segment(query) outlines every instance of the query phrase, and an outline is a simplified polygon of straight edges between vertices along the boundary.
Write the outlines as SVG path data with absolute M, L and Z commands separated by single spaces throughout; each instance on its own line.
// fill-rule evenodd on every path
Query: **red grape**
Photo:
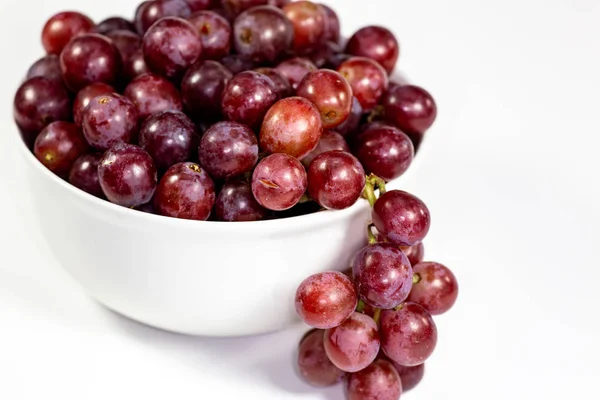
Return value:
M 212 11 L 201 11 L 196 13 L 189 18 L 189 22 L 193 25 L 199 34 L 202 45 L 202 58 L 210 60 L 218 60 L 228 55 L 231 48 L 231 37 L 232 31 L 230 23 L 222 16 Z
M 218 62 L 209 60 L 205 61 L 199 60 L 188 70 L 181 83 L 181 93 L 184 105 L 189 114 L 194 118 L 200 120 L 213 120 L 218 119 L 221 115 L 221 110 L 222 94 L 224 89 L 233 76 L 230 71 Z
M 424 246 L 422 242 L 421 242 L 413 246 L 401 246 L 401 249 L 405 255 L 406 255 L 410 262 L 413 267 L 424 260 Z
M 425 90 L 417 86 L 411 85 L 404 85 L 395 87 L 387 91 L 385 95 L 382 99 L 382 103 L 386 120 L 409 134 L 424 134 L 431 127 L 435 120 L 437 115 L 437 109 L 436 104 L 432 96 Z
M 189 5 L 183 0 L 153 0 L 140 5 L 136 11 L 135 22 L 136 27 L 139 33 L 143 35 L 154 23 L 165 17 L 173 17 L 188 18 L 192 14 Z
M 428 232 L 430 227 L 430 214 L 428 208 L 419 198 L 406 192 L 398 190 L 393 190 L 387 192 L 379 197 L 373 208 L 372 215 L 373 222 L 378 232 L 387 238 L 391 242 L 403 246 L 411 246 L 417 244 L 424 239 Z
M 258 6 L 264 5 L 268 3 L 268 0 L 221 0 L 221 6 L 225 9 L 226 13 L 234 18 L 246 10 Z
M 149 116 L 158 112 L 171 110 L 182 111 L 182 103 L 180 95 L 176 87 L 166 79 L 157 75 L 151 74 L 145 74 L 137 77 L 125 88 L 124 95 L 127 97 L 137 106 L 140 119 L 144 120 Z
M 117 143 L 131 143 L 136 136 L 138 128 L 138 111 L 134 104 L 126 97 L 114 93 L 112 94 L 98 96 L 92 99 L 83 114 L 82 126 L 85 137 L 94 148 L 105 151 Z
M 250 184 L 241 180 L 234 179 L 225 183 L 218 195 L 215 205 L 215 212 L 218 220 L 223 221 L 256 221 L 264 219 L 267 215 L 267 210 L 257 202 L 252 193 L 252 189 Z
M 345 52 L 352 55 L 370 58 L 376 61 L 390 73 L 393 71 L 399 56 L 399 45 L 393 33 L 384 27 L 376 26 L 369 26 L 361 29 L 354 34 L 350 39 L 347 44 Z
M 317 68 L 330 68 L 333 63 L 339 55 L 341 50 L 340 46 L 336 43 L 329 41 L 327 41 L 316 49 L 307 56 L 314 64 Z M 337 65 L 336 67 L 332 69 L 337 69 Z
M 335 43 L 339 43 L 341 33 L 340 24 L 339 18 L 337 14 L 333 9 L 328 6 L 324 4 L 320 4 L 320 6 L 324 12 L 325 16 L 325 24 L 326 28 L 324 38 L 325 41 L 330 41 Z
M 391 363 L 385 360 L 377 360 L 363 370 L 355 373 L 349 374 L 345 382 L 345 390 L 347 400 L 399 400 L 402 393 L 402 386 L 400 378 L 397 371 Z
M 94 22 L 86 16 L 77 12 L 62 12 L 55 15 L 48 20 L 45 25 L 42 32 L 42 43 L 47 53 L 52 54 L 60 54 L 69 41 L 76 36 L 90 32 L 94 27 Z
M 113 31 L 106 34 L 112 41 L 113 45 L 117 48 L 121 57 L 123 67 L 130 64 L 131 59 L 137 51 L 141 49 L 142 39 L 138 34 L 127 30 L 116 30 L 118 31 Z
M 324 9 L 318 5 L 310 1 L 298 1 L 287 5 L 283 7 L 283 11 L 287 17 L 292 22 L 294 29 L 293 49 L 298 53 L 306 53 L 318 47 L 325 39 L 328 27 L 326 23 L 326 13 Z
M 109 34 L 115 31 L 128 31 L 132 32 L 137 33 L 137 31 L 134 24 L 130 21 L 121 17 L 111 17 L 104 20 L 99 23 L 94 27 L 93 32 L 105 35 Z
M 123 78 L 128 82 L 134 79 L 139 76 L 151 72 L 146 64 L 144 57 L 143 50 L 140 48 L 133 53 L 124 65 L 123 70 Z
M 195 12 L 205 10 L 215 6 L 215 4 L 219 1 L 213 0 L 185 0 L 192 12 Z
M 296 159 L 286 154 L 277 153 L 269 156 L 261 160 L 256 167 L 253 173 L 252 180 L 252 189 L 254 196 L 260 205 L 268 209 L 276 211 L 281 211 L 289 209 L 298 203 L 304 194 L 307 188 L 307 175 L 305 170 L 301 163 Z
M 416 366 L 409 367 L 405 367 L 392 362 L 394 366 L 399 373 L 402 384 L 403 394 L 411 390 L 419 384 L 423 378 L 424 374 L 424 368 L 425 364 L 421 364 Z
M 365 111 L 371 111 L 379 102 L 387 88 L 388 84 L 388 76 L 384 68 L 375 61 L 371 59 L 363 57 L 352 57 L 341 64 L 338 68 L 338 72 L 347 79 L 353 90 L 354 95 L 359 101 Z
M 77 126 L 81 127 L 83 120 L 83 115 L 91 100 L 96 97 L 102 95 L 106 95 L 117 92 L 112 86 L 102 83 L 93 83 L 80 90 L 75 98 L 73 105 L 73 112 L 74 120 Z
M 69 173 L 75 161 L 82 155 L 86 153 L 89 147 L 80 130 L 73 123 L 57 121 L 50 124 L 37 136 L 34 146 L 34 153 L 37 159 L 52 172 L 64 178 Z
M 255 63 L 247 57 L 236 54 L 231 54 L 222 58 L 220 62 L 233 74 L 236 75 L 240 73 L 245 71 L 250 70 L 256 67 Z
M 431 315 L 440 315 L 450 310 L 456 301 L 458 294 L 458 284 L 455 276 L 447 267 L 441 264 L 433 262 L 422 262 L 413 267 L 414 272 L 418 279 L 414 285 L 408 299 L 411 302 L 417 303 L 424 307 Z
M 272 80 L 275 85 L 275 90 L 277 94 L 279 99 L 282 99 L 293 95 L 293 91 L 291 85 L 286 77 L 274 68 L 264 67 L 255 69 L 255 71 L 267 76 Z
M 102 154 L 98 153 L 91 153 L 80 156 L 74 163 L 69 174 L 69 182 L 74 186 L 88 193 L 100 198 L 105 197 L 99 182 L 98 170 Z
M 350 152 L 350 148 L 342 135 L 332 130 L 324 130 L 322 135 L 316 147 L 309 155 L 302 159 L 302 164 L 308 168 L 316 157 L 321 154 L 329 151 L 340 150 L 338 151 Z
M 49 54 L 39 59 L 33 64 L 32 64 L 27 73 L 26 78 L 29 79 L 36 77 L 43 77 L 50 80 L 58 82 L 62 84 L 63 83 L 62 74 L 60 67 L 59 57 L 54 54 Z
M 349 115 L 347 119 L 342 124 L 338 126 L 335 130 L 343 136 L 349 137 L 353 135 L 359 127 L 360 123 L 363 113 L 363 109 L 360 103 L 356 97 L 353 97 L 352 102 L 351 110 Z
M 345 373 L 334 365 L 328 357 L 324 348 L 324 330 L 314 330 L 305 335 L 299 346 L 298 355 L 298 366 L 300 374 L 305 381 L 315 387 L 325 387 L 332 386 L 341 381 L 344 377 Z
M 303 79 L 309 72 L 316 71 L 317 67 L 309 59 L 300 57 L 296 57 L 294 58 L 288 59 L 280 63 L 275 69 L 282 74 L 289 82 L 294 90 L 296 90 Z

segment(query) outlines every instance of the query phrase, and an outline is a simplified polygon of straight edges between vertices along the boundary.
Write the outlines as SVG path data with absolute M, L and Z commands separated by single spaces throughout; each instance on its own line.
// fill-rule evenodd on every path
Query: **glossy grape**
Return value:
M 113 45 L 117 48 L 121 57 L 122 63 L 123 66 L 127 65 L 132 61 L 130 61 L 134 54 L 141 49 L 142 38 L 136 33 L 126 30 L 118 30 L 107 33 L 106 36 L 112 40 Z
M 424 376 L 425 368 L 425 364 L 421 364 L 416 366 L 410 367 L 406 367 L 393 363 L 394 366 L 399 373 L 402 384 L 403 394 L 413 389 L 420 383 Z
M 152 159 L 148 153 L 139 147 L 130 144 L 118 143 L 103 154 L 98 171 L 100 184 L 105 195 L 112 203 L 127 207 L 136 207 L 147 203 L 152 199 L 157 183 L 157 172 Z
M 258 143 L 255 134 L 247 126 L 231 121 L 224 121 L 214 125 L 206 131 L 200 143 L 199 150 L 199 158 L 201 166 L 213 177 L 218 179 L 234 177 L 252 171 L 258 160 Z
M 226 56 L 221 59 L 221 63 L 235 75 L 239 74 L 239 73 L 253 69 L 256 67 L 255 63 L 247 57 L 235 54 L 231 54 Z
M 64 81 L 70 90 L 77 92 L 89 84 L 101 82 L 112 85 L 116 82 L 122 67 L 121 58 L 117 49 L 107 37 L 96 34 L 85 34 L 75 38 L 66 45 L 60 55 L 60 65 Z
M 309 155 L 302 159 L 302 164 L 308 168 L 316 157 L 323 153 L 336 150 L 347 152 L 350 152 L 350 149 L 346 141 L 343 136 L 336 132 L 332 130 L 324 130 L 322 135 L 316 147 Z
M 458 295 L 458 285 L 457 280 L 453 273 L 445 266 L 441 264 L 433 262 L 422 262 L 413 267 L 414 272 L 417 277 L 417 281 L 413 286 L 408 301 L 420 304 L 432 315 L 440 315 L 450 310 L 455 303 Z
M 359 295 L 364 301 L 374 307 L 385 309 L 390 309 L 397 306 L 407 299 L 412 286 L 413 273 L 410 263 L 407 258 L 396 245 L 385 243 L 366 246 L 356 255 L 352 263 L 353 272 L 356 288 Z
M 235 20 L 233 27 L 233 41 L 234 47 L 237 53 L 248 57 L 257 62 L 274 62 L 281 58 L 283 52 L 289 49 L 292 43 L 294 36 L 294 28 L 292 24 L 281 10 L 272 6 L 260 6 L 249 9 L 240 14 Z
M 109 34 L 115 31 L 128 31 L 132 32 L 137 33 L 137 31 L 134 24 L 130 21 L 121 17 L 111 17 L 104 20 L 99 23 L 94 27 L 93 32 L 105 35 Z
M 180 111 L 183 109 L 181 97 L 176 87 L 166 79 L 154 74 L 145 74 L 137 77 L 125 88 L 124 95 L 127 97 L 137 106 L 140 119 L 143 120 L 154 113 L 171 110 Z
M 164 111 L 152 115 L 146 119 L 140 129 L 139 136 L 139 145 L 151 155 L 158 170 L 163 171 L 174 165 L 188 160 L 198 141 L 198 137 L 195 126 L 191 120 L 183 113 L 179 111 Z
M 331 66 L 339 55 L 341 51 L 340 46 L 336 43 L 328 41 L 306 56 L 319 68 L 331 68 Z M 337 66 L 333 68 L 333 69 L 337 69 Z
M 98 170 L 102 156 L 100 153 L 91 153 L 80 156 L 74 163 L 69 174 L 69 182 L 74 186 L 96 197 L 103 198 L 104 194 L 99 182 Z
M 218 2 L 217 0 L 185 0 L 192 12 L 196 12 L 209 9 L 210 8 L 215 6 Z
M 268 3 L 268 0 L 220 0 L 221 5 L 229 15 L 230 15 L 234 18 L 246 10 L 258 6 L 264 5 Z
M 93 98 L 83 113 L 82 127 L 86 140 L 95 148 L 101 150 L 107 150 L 117 143 L 131 143 L 137 134 L 138 124 L 138 112 L 136 107 L 127 97 L 113 93 L 112 94 L 102 95 Z
M 319 45 L 325 41 L 327 29 L 326 19 L 327 15 L 324 9 L 318 5 L 310 1 L 298 1 L 287 5 L 283 7 L 283 11 L 287 17 L 292 22 L 294 29 L 294 34 L 293 47 L 294 51 L 301 54 L 310 52 L 312 50 L 316 49 Z
M 345 382 L 345 391 L 347 400 L 399 400 L 402 393 L 402 386 L 400 378 L 397 371 L 391 363 L 385 360 L 377 360 L 366 368 L 358 372 L 348 375 Z
M 165 17 L 157 22 L 148 29 L 143 39 L 143 46 L 144 58 L 147 65 L 152 71 L 175 81 L 180 80 L 190 66 L 199 59 L 202 53 L 202 45 L 200 36 L 193 25 L 184 19 L 175 17 Z
M 45 127 L 35 140 L 34 149 L 34 153 L 37 159 L 52 172 L 62 177 L 67 176 L 75 161 L 82 155 L 86 153 L 89 147 L 80 130 L 72 123 L 60 121 L 56 121 Z
M 352 106 L 353 95 L 352 89 L 346 79 L 336 72 L 331 70 L 317 70 L 319 71 L 309 72 L 303 79 L 297 89 L 297 95 L 305 98 L 311 101 L 316 106 L 320 113 L 324 128 L 331 129 L 343 123 L 349 117 Z
M 305 157 L 316 148 L 322 134 L 323 128 L 319 112 L 311 102 L 301 97 L 290 97 L 279 101 L 271 107 L 265 117 L 260 133 L 260 147 L 262 151 L 269 153 L 284 153 L 299 159 Z
M 436 104 L 432 96 L 425 90 L 417 86 L 411 85 L 398 86 L 387 92 L 381 101 L 384 108 L 384 114 L 387 121 L 404 131 L 411 134 L 423 134 L 431 127 L 435 120 L 437 115 L 437 109 Z
M 165 17 L 172 17 L 189 18 L 191 15 L 191 10 L 188 4 L 183 0 L 155 0 L 141 4 L 136 12 L 135 23 L 138 33 L 143 35 L 156 22 Z
M 324 338 L 324 347 L 327 354 L 332 363 L 342 370 L 348 372 L 356 372 L 365 368 L 375 360 L 380 350 L 380 342 L 377 324 L 370 316 L 355 312 L 339 326 L 326 330 Z
M 325 387 L 332 386 L 341 381 L 344 377 L 345 373 L 334 365 L 329 359 L 324 348 L 324 330 L 314 330 L 305 335 L 299 346 L 298 353 L 298 366 L 301 377 L 309 384 L 316 387 Z
M 356 97 L 353 97 L 352 101 L 351 110 L 349 115 L 347 119 L 334 130 L 343 136 L 349 137 L 353 135 L 359 127 L 362 115 L 363 115 L 363 109 L 360 103 Z
M 33 64 L 32 64 L 27 73 L 26 78 L 29 79 L 36 77 L 43 77 L 47 79 L 61 83 L 63 82 L 62 75 L 60 68 L 60 64 L 58 55 L 53 54 L 49 54 L 39 59 Z
M 228 55 L 231 48 L 231 41 L 232 31 L 230 23 L 222 16 L 212 11 L 200 11 L 189 18 L 189 22 L 193 25 L 199 34 L 202 45 L 202 58 L 210 60 L 218 60 Z
M 83 114 L 92 99 L 98 96 L 103 95 L 108 95 L 117 91 L 111 86 L 103 83 L 92 83 L 79 91 L 73 103 L 73 114 L 75 122 L 80 128 L 83 122 Z
M 257 202 L 252 193 L 252 189 L 250 184 L 241 180 L 231 180 L 224 184 L 217 197 L 215 205 L 215 211 L 217 219 L 221 221 L 256 221 L 264 219 L 267 215 L 268 211 Z
M 204 61 L 200 60 L 195 63 L 187 72 L 182 81 L 181 86 L 181 94 L 186 111 L 195 119 L 200 120 L 217 120 L 221 115 L 221 105 L 223 92 L 227 84 L 233 77 L 232 73 L 220 63 L 210 60 Z
M 281 211 L 289 209 L 296 205 L 304 194 L 307 188 L 307 175 L 305 170 L 301 163 L 296 159 L 286 154 L 277 153 L 269 156 L 261 160 L 256 167 L 253 173 L 252 180 L 252 189 L 254 196 L 260 205 L 268 209 L 276 211 Z
M 302 320 L 310 326 L 321 329 L 329 329 L 338 326 L 353 314 L 357 304 L 357 296 L 352 282 L 347 276 L 340 272 L 325 272 L 310 276 L 301 283 L 296 293 L 295 302 L 296 311 Z
M 405 255 L 406 255 L 410 262 L 413 267 L 424 260 L 424 246 L 422 242 L 421 242 L 413 246 L 402 246 L 401 249 Z
M 132 54 L 123 67 L 123 76 L 128 83 L 139 76 L 150 72 L 150 70 L 146 64 L 144 57 L 143 50 L 140 48 Z
M 316 71 L 317 67 L 313 64 L 311 60 L 307 58 L 295 57 L 282 62 L 276 67 L 277 71 L 281 73 L 289 82 L 294 90 L 296 90 L 300 83 L 309 72 Z
M 283 76 L 280 72 L 273 68 L 265 67 L 255 69 L 255 71 L 267 76 L 272 80 L 275 85 L 275 89 L 279 99 L 285 98 L 293 95 L 293 90 L 287 78 Z
M 339 18 L 337 14 L 333 9 L 328 6 L 324 4 L 318 5 L 321 7 L 325 15 L 325 24 L 326 28 L 323 40 L 332 42 L 337 43 L 340 41 L 341 31 L 340 22 Z
M 404 304 L 400 310 L 385 310 L 381 312 L 380 329 L 381 346 L 384 352 L 388 357 L 396 363 L 403 366 L 415 366 L 423 363 L 430 357 L 434 350 L 437 342 L 437 328 L 431 316 L 423 307 L 418 304 L 409 302 Z
M 94 23 L 89 17 L 77 12 L 61 12 L 50 18 L 46 23 L 42 31 L 42 43 L 47 53 L 52 54 L 60 54 L 69 41 L 75 37 L 90 32 L 94 27 Z
M 222 112 L 227 119 L 244 124 L 255 130 L 260 127 L 264 117 L 269 109 L 277 100 L 277 95 L 275 85 L 271 79 L 264 75 L 254 71 L 245 71 L 234 76 L 225 87 L 222 98 Z
M 409 137 L 397 128 L 379 125 L 379 127 L 375 126 L 356 136 L 353 140 L 354 153 L 362 163 L 368 173 L 372 173 L 385 180 L 390 181 L 399 177 L 407 171 L 413 161 L 414 155 L 414 147 Z
M 387 88 L 388 84 L 388 75 L 384 68 L 375 61 L 371 59 L 363 57 L 353 57 L 342 63 L 338 68 L 338 71 L 350 84 L 353 90 L 354 96 L 359 100 L 364 111 L 371 111 L 379 102 Z
M 175 164 L 169 169 L 161 179 L 156 191 L 155 200 L 154 204 L 157 212 L 162 215 L 175 218 L 204 221 L 208 219 L 215 202 L 215 189 L 214 184 L 208 173 L 197 164 L 189 162 Z
M 380 26 L 367 26 L 356 32 L 348 41 L 345 52 L 352 55 L 370 58 L 378 62 L 389 74 L 393 71 L 399 56 L 399 45 L 397 40 L 392 32 L 385 28 Z
M 427 207 L 419 198 L 406 192 L 398 190 L 391 190 L 380 196 L 373 207 L 372 218 L 378 232 L 387 238 L 391 242 L 403 246 L 412 246 L 422 241 L 429 231 L 431 220 L 429 211 Z

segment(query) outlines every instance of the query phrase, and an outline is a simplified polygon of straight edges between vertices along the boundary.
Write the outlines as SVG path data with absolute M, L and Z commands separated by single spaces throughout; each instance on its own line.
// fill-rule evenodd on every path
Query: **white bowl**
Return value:
M 283 329 L 297 321 L 293 300 L 296 288 L 308 275 L 327 270 L 342 270 L 348 267 L 353 256 L 366 242 L 366 226 L 370 216 L 368 204 L 362 199 L 351 208 L 340 211 L 326 211 L 287 219 L 233 223 L 188 221 L 148 214 L 115 205 L 92 196 L 72 186 L 49 171 L 34 157 L 23 143 L 21 149 L 27 168 L 32 197 L 40 228 L 57 260 L 85 289 L 89 295 L 110 309 L 139 322 L 166 330 L 186 334 L 210 336 L 241 336 L 271 332 Z M 394 188 L 413 175 L 416 165 L 415 161 L 407 173 L 389 185 Z M 422 147 L 416 160 L 421 160 Z

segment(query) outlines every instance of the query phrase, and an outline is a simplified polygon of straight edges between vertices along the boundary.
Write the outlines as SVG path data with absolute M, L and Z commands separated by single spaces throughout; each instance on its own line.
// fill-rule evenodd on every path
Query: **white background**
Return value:
M 403 45 L 399 68 L 435 95 L 441 112 L 425 149 L 417 180 L 406 188 L 427 201 L 433 215 L 433 227 L 425 243 L 428 258 L 450 265 L 460 280 L 461 293 L 455 310 L 438 319 L 439 342 L 422 385 L 406 398 L 413 399 L 597 399 L 600 349 L 599 302 L 600 267 L 599 246 L 600 100 L 600 3 L 596 0 L 505 0 L 329 1 L 339 11 L 346 35 L 364 24 L 377 23 L 393 28 Z M 207 399 L 343 399 L 341 387 L 319 392 L 300 383 L 292 367 L 295 348 L 303 328 L 251 339 L 220 340 L 186 337 L 153 330 L 114 315 L 89 299 L 51 257 L 30 213 L 11 115 L 12 97 L 29 64 L 42 55 L 39 33 L 46 18 L 61 9 L 79 9 L 98 20 L 113 14 L 132 15 L 135 0 L 82 1 L 78 0 L 0 0 L 0 102 L 0 399 Z

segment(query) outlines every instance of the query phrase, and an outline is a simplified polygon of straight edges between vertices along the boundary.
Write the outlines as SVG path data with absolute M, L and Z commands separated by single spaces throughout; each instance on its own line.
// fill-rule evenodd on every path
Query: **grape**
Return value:
M 361 118 L 363 114 L 363 109 L 360 103 L 356 97 L 353 97 L 352 102 L 350 114 L 346 120 L 336 128 L 336 132 L 337 132 L 343 136 L 351 136 L 358 128 L 360 124 Z
M 329 359 L 324 348 L 324 330 L 313 330 L 306 335 L 300 343 L 298 353 L 298 366 L 300 374 L 305 381 L 315 387 L 325 387 L 332 386 L 341 381 L 344 377 L 345 373 L 334 365 Z
M 216 2 L 215 0 L 185 0 L 192 12 L 196 12 L 208 9 L 214 6 Z
M 118 30 L 107 33 L 106 36 L 112 40 L 113 45 L 116 47 L 120 54 L 123 66 L 129 65 L 134 54 L 141 48 L 142 38 L 136 33 L 126 30 Z
M 279 99 L 285 98 L 293 95 L 293 90 L 287 78 L 283 76 L 280 72 L 273 68 L 262 67 L 255 69 L 255 71 L 267 76 L 272 80 L 275 85 L 275 90 L 277 94 Z
M 201 140 L 199 148 L 199 157 L 200 163 L 208 172 L 212 177 L 219 179 L 234 177 L 252 171 L 258 160 L 258 143 L 255 134 L 247 126 L 231 121 L 224 121 L 216 124 L 207 130 Z
M 348 372 L 357 372 L 369 366 L 376 358 L 380 349 L 380 343 L 377 324 L 371 317 L 354 311 L 352 315 L 338 326 L 327 330 L 324 337 L 324 347 L 327 354 L 332 363 L 342 370 Z
M 94 27 L 93 32 L 105 35 L 109 34 L 115 31 L 128 31 L 132 32 L 137 33 L 135 26 L 132 22 L 121 17 L 111 17 L 106 19 L 99 23 Z
M 326 65 L 327 68 L 329 68 L 337 70 L 341 64 L 342 64 L 353 57 L 353 56 L 343 53 L 339 53 L 335 55 L 334 55 L 329 59 L 327 64 Z
M 403 366 L 415 366 L 424 363 L 434 351 L 437 340 L 437 329 L 431 315 L 421 306 L 415 303 L 408 302 L 404 304 L 400 310 L 385 310 L 381 312 L 380 328 L 381 346 L 387 356 L 396 363 Z
M 401 249 L 405 255 L 406 255 L 412 266 L 414 266 L 423 261 L 424 257 L 424 246 L 422 242 L 421 242 L 413 246 L 402 246 Z
M 35 139 L 36 135 L 45 127 L 52 122 L 57 121 L 68 121 L 71 117 L 71 103 L 68 94 L 61 83 L 41 77 L 35 77 L 26 81 L 20 86 L 15 95 L 13 105 L 13 112 L 14 118 L 27 144 L 31 145 Z
M 353 314 L 357 304 L 357 296 L 352 282 L 347 276 L 340 272 L 325 272 L 310 276 L 301 283 L 296 293 L 295 302 L 296 311 L 302 320 L 310 326 L 321 329 L 329 329 L 338 326 Z
M 403 246 L 411 246 L 416 244 L 423 240 L 429 231 L 430 225 L 430 214 L 426 205 L 418 198 L 406 192 L 397 190 L 387 192 L 379 197 L 373 208 L 372 215 L 373 222 L 378 232 L 387 238 L 391 242 Z
M 268 0 L 268 4 L 271 5 L 281 8 L 295 0 Z
M 231 27 L 228 21 L 220 15 L 212 11 L 200 11 L 192 16 L 189 20 L 199 34 L 202 45 L 202 59 L 218 60 L 228 55 L 231 48 Z
M 458 284 L 455 276 L 448 268 L 441 264 L 433 262 L 422 262 L 413 267 L 414 272 L 417 277 L 417 281 L 413 286 L 412 290 L 408 299 L 411 302 L 417 303 L 424 307 L 431 315 L 440 315 L 450 310 L 456 301 L 458 294 Z
M 26 76 L 28 80 L 35 77 L 43 77 L 50 80 L 58 82 L 62 84 L 63 83 L 62 74 L 60 68 L 59 57 L 54 54 L 49 54 L 37 60 L 29 69 Z
M 237 53 L 248 57 L 257 62 L 273 62 L 280 58 L 283 52 L 287 50 L 292 44 L 294 32 L 292 24 L 281 10 L 272 6 L 258 6 L 243 12 L 236 18 L 233 27 L 233 41 L 234 47 Z
M 329 209 L 341 210 L 352 206 L 360 197 L 365 187 L 365 181 L 366 181 L 364 169 L 358 160 L 350 154 L 342 151 L 330 151 L 321 154 L 315 158 L 308 170 L 308 191 L 311 197 L 323 207 Z
M 313 62 L 316 67 L 321 68 L 329 68 L 331 65 L 339 55 L 341 51 L 340 46 L 336 43 L 330 41 L 326 41 L 323 45 L 319 46 L 316 50 L 310 53 L 307 57 Z M 336 69 L 337 67 L 333 68 Z
M 323 128 L 318 110 L 311 102 L 301 97 L 290 97 L 279 101 L 270 108 L 265 117 L 260 133 L 260 149 L 268 153 L 284 153 L 300 159 L 306 156 L 315 149 L 322 135 Z
M 103 154 L 98 171 L 100 184 L 105 195 L 113 203 L 126 207 L 135 207 L 148 203 L 152 198 L 156 188 L 157 180 L 157 173 L 151 156 L 141 148 L 130 144 L 118 143 Z
M 99 182 L 98 170 L 102 154 L 96 153 L 91 153 L 80 156 L 74 163 L 69 174 L 69 182 L 74 186 L 96 197 L 103 198 L 104 194 Z
M 190 6 L 183 0 L 155 0 L 141 4 L 136 12 L 135 23 L 138 33 L 143 35 L 156 22 L 165 17 L 172 17 L 189 18 L 191 14 Z
M 380 26 L 369 26 L 361 29 L 354 34 L 350 39 L 347 44 L 345 52 L 352 55 L 370 58 L 379 63 L 389 74 L 393 71 L 399 56 L 399 45 L 397 40 L 392 32 L 385 28 Z
M 316 157 L 321 154 L 330 151 L 338 150 L 346 152 L 350 152 L 350 149 L 343 136 L 336 132 L 332 130 L 324 130 L 322 135 L 316 147 L 309 155 L 302 159 L 302 164 L 308 168 Z
M 371 59 L 363 57 L 352 57 L 341 64 L 338 68 L 338 72 L 347 79 L 353 90 L 354 95 L 359 101 L 365 112 L 371 111 L 379 102 L 388 86 L 388 77 L 384 68 L 375 61 Z
M 419 384 L 423 378 L 424 374 L 424 368 L 425 364 L 421 364 L 416 366 L 409 367 L 405 367 L 392 362 L 394 366 L 399 373 L 402 384 L 402 388 L 403 394 L 411 390 Z
M 382 100 L 382 104 L 384 108 L 384 114 L 387 121 L 408 133 L 415 134 L 423 134 L 431 127 L 435 120 L 437 115 L 437 109 L 436 104 L 432 96 L 425 90 L 417 86 L 409 85 L 404 85 L 388 90 Z
M 354 153 L 362 163 L 368 173 L 372 173 L 385 180 L 390 181 L 399 177 L 407 171 L 413 161 L 414 153 L 414 147 L 408 136 L 396 128 L 387 126 L 375 126 L 356 136 L 353 141 Z
M 222 96 L 224 89 L 233 76 L 231 72 L 221 64 L 215 61 L 207 60 L 208 61 L 199 60 L 188 70 L 181 83 L 181 94 L 186 111 L 195 119 L 202 120 L 215 120 L 221 118 L 221 110 Z
M 138 112 L 136 107 L 130 100 L 123 96 L 114 93 L 112 94 L 98 96 L 92 99 L 83 114 L 82 126 L 85 137 L 94 148 L 105 151 L 117 143 L 131 143 L 136 136 L 138 127 Z
M 234 18 L 246 10 L 258 6 L 264 5 L 268 3 L 268 0 L 221 0 L 221 4 L 225 11 Z
M 73 123 L 57 121 L 50 124 L 37 136 L 34 146 L 34 153 L 37 159 L 52 172 L 64 178 L 68 174 L 75 161 L 88 150 L 88 145 L 80 130 Z
M 317 67 L 309 59 L 300 57 L 296 57 L 284 61 L 279 64 L 275 69 L 282 74 L 289 82 L 294 90 L 296 90 L 303 79 L 309 72 L 316 71 Z
M 60 54 L 69 41 L 76 36 L 90 32 L 94 26 L 94 22 L 86 16 L 77 12 L 62 12 L 55 15 L 48 20 L 45 25 L 42 32 L 42 43 L 47 53 L 52 54 Z
M 155 202 L 155 208 L 159 214 L 175 218 L 204 221 L 208 219 L 215 201 L 215 189 L 214 184 L 207 172 L 202 169 L 199 165 L 189 162 L 173 165 L 161 179 L 156 191 Z
M 322 7 L 310 1 L 298 1 L 287 5 L 283 7 L 283 11 L 294 27 L 294 33 L 293 48 L 296 53 L 306 53 L 318 47 L 325 39 L 326 31 L 328 27 L 326 24 L 326 13 Z
M 150 72 L 150 71 L 145 62 L 143 51 L 141 48 L 133 53 L 124 65 L 123 70 L 123 76 L 125 80 L 129 82 L 139 76 Z
M 183 113 L 179 111 L 164 111 L 152 115 L 145 120 L 139 132 L 139 145 L 151 155 L 159 171 L 165 171 L 171 166 L 189 159 L 194 147 L 198 142 L 198 137 L 195 126 L 191 120 Z
M 83 122 L 83 115 L 91 100 L 96 97 L 102 95 L 108 95 L 117 91 L 111 86 L 103 83 L 93 83 L 80 90 L 75 98 L 73 105 L 73 112 L 74 120 L 77 126 L 81 127 Z
M 124 95 L 127 97 L 137 106 L 140 119 L 143 120 L 154 113 L 171 110 L 182 111 L 182 103 L 180 95 L 176 87 L 166 79 L 157 75 L 151 74 L 145 74 L 137 77 L 125 88 Z
M 225 221 L 256 221 L 264 219 L 267 215 L 267 210 L 260 205 L 253 196 L 251 185 L 241 180 L 231 180 L 224 184 L 217 198 L 215 206 L 215 212 L 218 220 Z
M 151 70 L 172 80 L 179 81 L 191 65 L 198 60 L 202 53 L 202 45 L 200 37 L 194 26 L 184 19 L 175 17 L 165 17 L 157 22 L 148 29 L 143 39 L 143 48 L 144 58 L 147 65 Z
M 364 301 L 374 307 L 385 309 L 390 309 L 396 307 L 407 299 L 412 286 L 413 272 L 409 261 L 399 248 L 392 244 L 380 243 L 365 247 L 356 255 L 352 263 L 354 279 L 358 294 Z
M 307 188 L 307 175 L 305 170 L 301 163 L 296 159 L 286 154 L 277 153 L 269 156 L 261 160 L 256 167 L 253 173 L 252 180 L 252 189 L 254 196 L 260 205 L 268 209 L 276 211 L 282 211 L 291 208 L 297 204 L 304 194 Z
M 78 91 L 90 84 L 101 82 L 111 85 L 115 83 L 122 67 L 121 59 L 118 51 L 112 43 L 107 37 L 96 34 L 85 34 L 75 38 L 66 45 L 60 55 L 60 65 L 64 80 L 68 88 L 73 91 Z
M 155 209 L 154 207 L 154 203 L 151 199 L 151 201 L 147 203 L 140 206 L 134 208 L 134 209 L 145 213 L 152 214 L 157 214 Z
M 234 76 L 225 87 L 222 98 L 222 109 L 223 113 L 227 119 L 247 125 L 251 128 L 256 130 L 260 127 L 264 117 L 268 110 L 277 100 L 275 84 L 266 76 L 254 71 L 245 71 Z
M 321 7 L 325 15 L 325 25 L 326 27 L 324 36 L 324 40 L 333 42 L 337 44 L 340 40 L 341 31 L 339 18 L 337 14 L 333 9 L 328 6 L 324 4 L 318 5 Z
M 255 68 L 255 63 L 247 57 L 235 54 L 231 54 L 221 59 L 221 63 L 235 75 L 248 70 Z
M 398 373 L 392 364 L 385 360 L 377 360 L 366 368 L 353 374 L 349 374 L 345 382 L 346 399 L 350 400 L 399 400 L 402 393 L 402 385 Z

